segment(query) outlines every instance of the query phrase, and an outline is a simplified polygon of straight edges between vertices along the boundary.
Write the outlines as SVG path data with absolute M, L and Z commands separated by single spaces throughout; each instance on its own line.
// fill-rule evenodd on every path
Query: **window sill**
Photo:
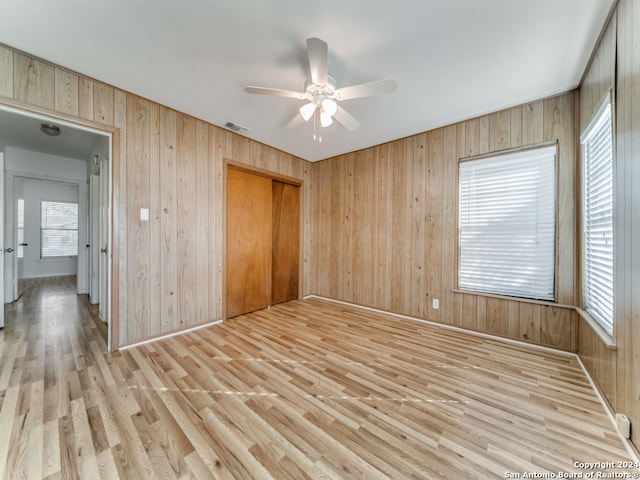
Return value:
M 38 263 L 49 263 L 66 262 L 70 261 L 77 260 L 78 256 L 62 256 L 58 257 L 52 257 L 40 258 L 36 259 L 37 264 Z
M 618 348 L 613 337 L 607 332 L 585 311 L 578 307 L 575 307 L 575 309 L 578 314 L 589 326 L 597 335 L 603 342 L 608 349 L 615 350 Z

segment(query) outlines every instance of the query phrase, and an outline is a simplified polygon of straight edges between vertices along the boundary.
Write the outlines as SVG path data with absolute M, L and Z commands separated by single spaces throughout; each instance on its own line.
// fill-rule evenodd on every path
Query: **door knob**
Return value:
M 3 251 L 6 253 L 10 253 L 14 252 L 14 249 L 10 247 L 8 248 L 7 248 Z

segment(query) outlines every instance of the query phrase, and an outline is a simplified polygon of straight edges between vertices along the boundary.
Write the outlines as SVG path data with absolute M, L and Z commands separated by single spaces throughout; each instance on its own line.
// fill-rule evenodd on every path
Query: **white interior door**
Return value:
M 89 262 L 90 278 L 89 283 L 90 303 L 97 304 L 101 302 L 100 297 L 100 250 L 101 246 L 100 231 L 100 176 L 93 174 L 90 175 L 89 192 L 89 241 L 90 247 Z
M 0 312 L 0 328 L 4 327 L 4 223 L 3 220 L 0 224 L 0 244 L 1 248 L 0 259 Z M 0 151 L 0 219 L 4 219 L 4 154 Z
M 99 244 L 100 248 L 99 273 L 99 317 L 104 323 L 109 323 L 110 319 L 110 294 L 109 290 L 110 284 L 110 264 L 109 260 L 111 252 L 109 227 L 110 223 L 110 169 L 109 160 L 105 158 L 101 158 L 100 162 L 99 193 Z

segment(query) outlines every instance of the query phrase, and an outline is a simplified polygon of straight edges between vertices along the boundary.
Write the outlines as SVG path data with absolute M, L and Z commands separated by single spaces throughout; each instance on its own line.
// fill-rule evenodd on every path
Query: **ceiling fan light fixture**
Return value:
M 316 109 L 316 105 L 314 103 L 310 102 L 302 106 L 299 110 L 300 115 L 302 116 L 305 121 L 307 121 L 311 118 L 314 113 Z
M 320 117 L 320 122 L 322 127 L 324 128 L 330 126 L 333 122 L 333 120 L 331 116 L 325 112 L 321 112 Z
M 333 99 L 327 98 L 323 100 L 322 104 L 322 108 L 323 112 L 331 117 L 336 113 L 337 109 L 337 104 Z

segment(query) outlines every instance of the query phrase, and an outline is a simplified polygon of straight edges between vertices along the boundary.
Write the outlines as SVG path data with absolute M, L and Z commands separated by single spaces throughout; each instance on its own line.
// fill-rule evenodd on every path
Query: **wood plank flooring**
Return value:
M 5 307 L 7 325 L 0 332 L 0 479 L 95 479 L 99 478 L 222 479 L 457 479 L 522 478 L 525 472 L 636 472 L 628 469 L 606 468 L 584 469 L 574 462 L 616 462 L 630 459 L 575 357 L 502 343 L 316 299 L 290 302 L 229 320 L 223 324 L 111 354 L 106 353 L 105 330 L 85 296 L 76 296 L 74 279 L 28 281 L 23 299 Z

